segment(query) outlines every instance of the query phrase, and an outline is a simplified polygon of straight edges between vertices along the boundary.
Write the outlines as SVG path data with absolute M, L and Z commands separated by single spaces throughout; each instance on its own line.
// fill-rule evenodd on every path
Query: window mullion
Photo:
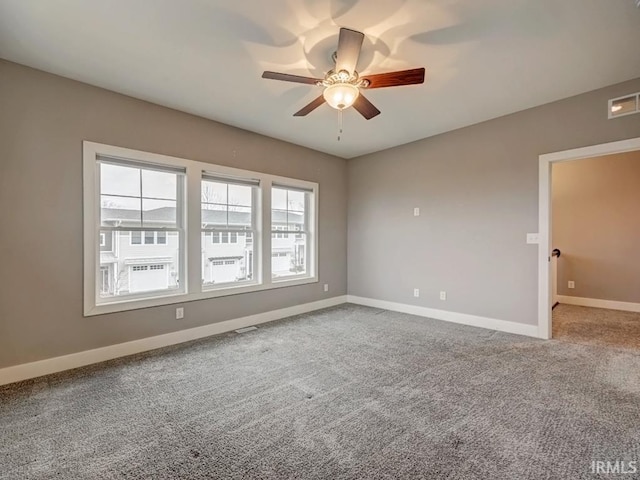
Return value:
M 263 184 L 261 200 L 262 224 L 262 228 L 260 237 L 261 241 L 261 250 L 262 280 L 264 284 L 269 285 L 273 283 L 272 276 L 272 237 L 271 233 L 273 229 L 272 224 L 272 180 L 265 180 Z
M 144 227 L 143 203 L 143 190 L 142 173 L 142 169 L 140 169 L 139 172 L 139 178 L 140 198 L 140 227 Z
M 307 248 L 306 253 L 309 264 L 309 274 L 314 277 L 317 277 L 318 273 L 318 255 L 319 247 L 317 239 L 318 239 L 318 220 L 317 222 L 319 194 L 317 185 L 311 195 L 306 195 L 305 204 L 305 211 L 304 226 L 306 234 L 306 240 Z
M 95 157 L 93 158 L 91 171 L 95 173 L 94 178 L 93 177 L 95 191 L 92 199 L 94 203 L 94 212 L 93 225 L 95 234 L 99 237 L 100 231 L 100 224 L 102 223 L 101 194 L 101 172 L 95 161 Z M 93 302 L 95 305 L 100 292 L 100 283 L 98 280 L 98 276 L 101 271 L 101 252 L 100 247 L 95 247 L 95 241 L 92 241 L 92 247 L 94 268 L 92 276 L 91 276 L 93 288 Z M 86 164 L 84 169 L 88 170 Z M 85 244 L 85 249 L 87 248 Z
M 186 276 L 188 293 L 198 293 L 202 292 L 202 244 L 201 197 L 202 188 L 201 183 L 201 170 L 196 165 L 187 167 L 185 180 L 186 184 L 186 214 L 184 227 L 185 231 L 186 261 Z

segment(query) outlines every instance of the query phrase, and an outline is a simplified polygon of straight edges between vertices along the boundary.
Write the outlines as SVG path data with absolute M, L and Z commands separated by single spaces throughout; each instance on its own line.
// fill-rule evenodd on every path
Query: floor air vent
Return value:
M 253 326 L 248 326 L 250 327 L 241 328 L 234 331 L 239 334 L 244 333 L 255 330 L 257 330 L 257 327 Z

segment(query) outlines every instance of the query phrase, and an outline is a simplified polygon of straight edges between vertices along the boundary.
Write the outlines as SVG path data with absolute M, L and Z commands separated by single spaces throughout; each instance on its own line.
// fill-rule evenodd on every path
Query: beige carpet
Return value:
M 553 339 L 582 344 L 612 346 L 636 349 L 640 349 L 640 313 L 628 312 L 596 308 L 560 304 L 553 311 Z

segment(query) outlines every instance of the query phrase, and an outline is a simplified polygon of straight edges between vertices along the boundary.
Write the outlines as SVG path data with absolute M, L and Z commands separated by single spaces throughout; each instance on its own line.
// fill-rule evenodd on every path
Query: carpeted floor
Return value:
M 0 479 L 174 479 L 258 478 L 325 479 L 554 479 L 635 478 L 639 475 L 592 475 L 591 461 L 640 461 L 640 355 L 630 351 L 526 338 L 354 305 L 345 305 L 268 324 L 246 334 L 229 333 L 187 344 L 0 388 Z
M 553 339 L 583 344 L 609 346 L 634 349 L 640 351 L 640 313 L 560 304 L 553 309 Z

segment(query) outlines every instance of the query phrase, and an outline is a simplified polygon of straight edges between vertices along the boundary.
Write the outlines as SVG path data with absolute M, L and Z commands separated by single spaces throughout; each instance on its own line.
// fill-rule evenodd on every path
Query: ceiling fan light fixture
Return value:
M 322 79 L 269 71 L 264 71 L 261 78 L 313 85 L 323 88 L 322 94 L 298 111 L 292 115 L 296 117 L 304 117 L 326 102 L 334 109 L 338 110 L 340 119 L 342 110 L 352 107 L 368 121 L 381 113 L 365 96 L 360 94 L 360 89 L 366 89 L 423 84 L 425 79 L 425 68 L 420 68 L 376 74 L 369 74 L 361 79 L 356 69 L 364 38 L 364 33 L 346 28 L 340 28 L 337 52 L 331 55 L 336 67 L 328 71 Z
M 323 93 L 323 96 L 327 103 L 334 109 L 341 110 L 348 108 L 355 102 L 359 94 L 359 90 L 357 86 L 349 83 L 336 83 L 326 87 Z

